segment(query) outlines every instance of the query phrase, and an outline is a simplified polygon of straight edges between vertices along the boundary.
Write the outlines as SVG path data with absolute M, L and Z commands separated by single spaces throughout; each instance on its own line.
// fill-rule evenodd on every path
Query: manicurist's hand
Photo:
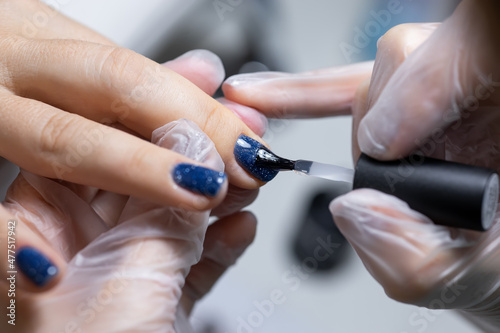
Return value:
M 240 188 L 254 189 L 263 183 L 248 175 L 235 161 L 233 150 L 239 134 L 245 134 L 255 139 L 261 140 L 238 116 L 210 97 L 223 79 L 224 73 L 219 58 L 205 51 L 192 52 L 178 59 L 176 64 L 160 65 L 129 50 L 118 47 L 105 38 L 57 13 L 39 1 L 13 0 L 0 2 L 0 155 L 30 172 L 43 176 L 96 187 L 122 194 L 132 194 L 158 203 L 198 210 L 206 209 L 217 205 L 225 194 L 225 186 L 220 192 L 200 193 L 184 187 L 176 182 L 174 175 L 179 164 L 200 164 L 170 150 L 162 149 L 148 142 L 154 129 L 174 120 L 186 118 L 197 124 L 213 141 L 225 164 L 225 171 L 231 184 Z M 261 130 L 264 123 L 258 115 L 248 124 L 255 130 Z M 191 77 L 200 72 L 206 73 L 201 80 L 190 82 Z M 41 17 L 49 17 L 43 24 L 36 20 Z
M 379 159 L 395 159 L 415 153 L 463 163 L 488 167 L 500 171 L 498 152 L 500 117 L 500 67 L 497 60 L 500 55 L 499 25 L 497 15 L 500 7 L 496 1 L 462 1 L 451 17 L 439 25 L 401 25 L 389 31 L 380 41 L 373 75 L 370 82 L 359 88 L 354 106 L 353 154 L 356 159 L 360 151 Z M 439 226 L 398 199 L 372 190 L 357 190 L 335 200 L 330 207 L 338 226 L 354 247 L 370 272 L 384 288 L 390 297 L 404 302 L 435 309 L 458 309 L 484 331 L 496 333 L 500 324 L 500 273 L 498 269 L 500 262 L 500 224 L 498 209 L 492 227 L 484 233 Z
M 371 78 L 362 82 L 348 101 L 352 106 L 353 120 L 353 156 L 356 161 L 361 151 L 381 160 L 399 159 L 414 152 L 443 159 L 488 167 L 500 171 L 498 152 L 500 117 L 500 67 L 497 62 L 500 55 L 499 23 L 497 17 L 499 6 L 497 2 L 488 0 L 474 1 L 462 1 L 453 15 L 441 24 L 407 24 L 395 27 L 379 40 L 376 60 Z M 404 302 L 435 309 L 457 309 L 485 331 L 496 332 L 500 324 L 500 273 L 498 269 L 500 254 L 500 225 L 498 215 L 489 231 L 482 233 L 434 225 L 430 219 L 413 210 L 404 202 L 392 196 L 368 189 L 360 189 L 338 198 L 330 206 L 337 225 L 356 250 L 366 267 L 391 298 Z M 269 80 L 257 80 L 252 76 L 229 78 L 224 87 L 228 98 L 243 104 L 265 109 L 267 107 L 249 103 L 248 97 L 259 92 L 260 86 L 281 93 L 280 103 L 273 108 L 284 108 L 289 100 L 300 106 L 306 95 L 296 95 L 288 75 L 264 74 Z M 345 77 L 346 87 L 357 77 L 352 75 Z M 333 111 L 335 92 L 331 89 L 330 103 Z M 306 80 L 301 79 L 298 84 L 306 91 Z M 310 105 L 314 108 L 318 102 L 307 101 L 304 110 Z

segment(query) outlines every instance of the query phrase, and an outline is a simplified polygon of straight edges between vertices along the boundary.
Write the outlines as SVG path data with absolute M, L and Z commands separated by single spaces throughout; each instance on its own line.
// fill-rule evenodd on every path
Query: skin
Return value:
M 221 217 L 231 216 L 256 199 L 260 182 L 252 178 L 237 165 L 232 154 L 234 143 L 241 132 L 261 141 L 253 132 L 264 134 L 266 121 L 256 110 L 236 105 L 233 113 L 209 96 L 216 91 L 224 77 L 222 65 L 216 56 L 198 51 L 189 53 L 165 64 L 160 65 L 128 50 L 119 48 L 106 38 L 50 9 L 40 1 L 0 1 L 0 43 L 5 46 L 0 64 L 0 154 L 27 170 L 39 175 L 62 179 L 74 192 L 112 220 L 116 220 L 130 193 L 156 203 L 192 210 L 205 210 L 214 206 L 213 215 Z M 210 135 L 225 163 L 229 180 L 214 199 L 197 195 L 176 185 L 170 177 L 171 169 L 178 163 L 198 163 L 148 142 L 153 130 L 174 118 L 191 118 Z M 65 274 L 65 261 L 38 232 L 27 227 L 29 221 L 19 220 L 15 213 L 1 207 L 0 220 L 17 219 L 16 247 L 32 246 L 49 258 L 59 269 L 59 275 L 43 288 L 37 288 L 22 276 L 18 280 L 18 288 L 38 292 L 52 289 Z M 23 37 L 23 23 L 40 12 L 50 14 L 50 19 L 44 27 L 38 29 L 33 39 Z M 78 163 L 68 169 L 66 162 L 69 153 L 88 147 L 79 145 L 95 133 L 90 151 L 70 156 L 79 158 Z M 140 101 L 122 102 L 137 88 L 145 84 L 148 95 Z M 0 277 L 4 280 L 7 266 L 7 252 L 0 253 Z M 0 230 L 1 244 L 7 244 L 7 223 L 2 223 Z M 112 206 L 106 199 L 113 195 Z M 44 198 L 36 197 L 43 206 Z M 248 123 L 252 131 L 243 123 L 241 119 Z M 10 191 L 21 187 L 14 185 Z M 17 195 L 23 200 L 22 191 Z M 93 186 L 81 186 L 77 183 Z
M 196 163 L 178 154 L 159 148 L 142 139 L 149 139 L 153 130 L 173 120 L 187 118 L 198 124 L 212 139 L 225 163 L 229 180 L 234 186 L 253 190 L 263 184 L 247 174 L 236 162 L 232 153 L 237 137 L 243 133 L 257 140 L 263 141 L 232 112 L 206 94 L 214 91 L 204 91 L 182 76 L 173 71 L 129 50 L 117 47 L 111 41 L 57 13 L 39 1 L 0 1 L 0 44 L 1 48 L 0 67 L 0 155 L 27 170 L 43 176 L 101 188 L 123 194 L 132 194 L 158 203 L 196 210 L 203 210 L 216 206 L 224 196 L 223 190 L 216 198 L 206 198 L 178 188 L 170 176 L 172 168 L 179 163 Z M 41 13 L 49 15 L 48 23 L 30 33 L 25 24 Z

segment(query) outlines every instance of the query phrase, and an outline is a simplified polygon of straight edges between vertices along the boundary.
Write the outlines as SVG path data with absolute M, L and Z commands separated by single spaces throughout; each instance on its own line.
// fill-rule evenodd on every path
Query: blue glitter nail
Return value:
M 234 150 L 234 154 L 237 161 L 244 169 L 256 178 L 262 181 L 268 182 L 274 178 L 278 174 L 279 170 L 273 169 L 268 168 L 256 165 L 257 154 L 260 148 L 264 147 L 260 142 L 256 141 L 245 135 L 240 135 L 236 143 Z
M 16 258 L 16 265 L 24 274 L 27 277 L 36 285 L 40 287 L 44 286 L 48 283 L 58 274 L 58 270 L 56 266 L 47 258 L 41 253 L 37 250 L 31 247 L 24 247 L 17 253 Z
M 190 164 L 178 164 L 173 171 L 173 180 L 180 186 L 195 193 L 212 197 L 216 196 L 225 180 L 226 176 L 224 172 L 218 172 L 214 170 Z

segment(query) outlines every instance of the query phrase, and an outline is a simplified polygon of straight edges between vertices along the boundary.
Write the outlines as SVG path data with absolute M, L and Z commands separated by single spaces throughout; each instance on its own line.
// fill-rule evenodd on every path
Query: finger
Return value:
M 205 92 L 210 95 L 214 94 L 222 82 L 225 74 L 221 60 L 212 52 L 205 50 L 192 50 L 173 60 L 167 62 L 162 65 L 176 72 L 192 82 Z M 113 227 L 118 223 L 121 213 L 127 202 L 129 197 L 106 191 L 99 191 L 93 198 L 91 205 L 95 211 L 109 227 Z M 227 202 L 227 195 L 223 201 Z
M 0 12 L 0 22 L 2 22 L 2 31 L 33 39 L 67 39 L 80 40 L 109 45 L 114 45 L 114 43 L 100 34 L 88 28 L 64 15 L 58 11 L 61 4 L 55 0 L 50 3 L 54 6 L 51 7 L 41 1 L 11 1 L 2 3 L 2 9 Z
M 92 208 L 107 226 L 109 228 L 116 226 L 119 221 L 122 212 L 126 204 L 130 197 L 125 195 L 120 195 L 112 192 L 106 191 L 99 191 L 90 204 Z
M 79 184 L 83 184 L 122 194 L 133 195 L 166 205 L 186 208 L 192 210 L 205 210 L 220 203 L 224 197 L 227 186 L 224 175 L 201 164 L 169 150 L 161 148 L 124 132 L 54 108 L 36 101 L 15 96 L 3 94 L 0 98 L 2 108 L 0 114 L 2 127 L 0 147 L 1 154 L 14 163 L 29 171 L 46 177 L 62 179 Z M 9 116 L 16 112 L 16 118 Z M 24 133 L 21 138 L 18 133 Z
M 377 42 L 378 50 L 371 78 L 364 81 L 357 89 L 352 108 L 353 120 L 352 142 L 353 148 L 353 158 L 356 162 L 361 152 L 358 143 L 358 132 L 359 124 L 365 116 L 370 108 L 377 100 L 389 80 L 394 73 L 410 54 L 430 36 L 437 26 L 436 24 L 402 24 L 391 29 Z
M 223 85 L 223 90 L 226 98 L 237 103 L 257 109 L 265 115 L 272 118 L 293 117 L 318 117 L 345 114 L 350 112 L 351 103 L 358 85 L 366 79 L 370 77 L 373 65 L 373 61 L 351 65 L 295 74 L 276 72 L 266 72 L 236 75 L 225 81 Z
M 229 185 L 227 194 L 222 203 L 211 211 L 211 215 L 221 218 L 238 212 L 249 205 L 254 202 L 258 195 L 260 189 L 250 189 L 252 190 L 238 188 L 232 185 Z
M 391 78 L 405 60 L 421 45 L 427 40 L 438 27 L 440 23 L 410 23 L 399 25 L 391 29 L 377 41 L 377 53 L 370 82 L 371 85 L 368 97 L 367 110 L 371 108 L 375 103 Z
M 464 260 L 470 259 L 470 252 L 474 245 L 481 241 L 481 233 L 466 231 L 435 225 L 427 218 L 419 213 L 410 209 L 406 203 L 394 197 L 369 189 L 354 191 L 333 201 L 330 206 L 335 221 L 340 230 L 353 246 L 368 270 L 384 288 L 386 293 L 392 298 L 400 301 L 429 307 L 428 301 L 433 299 L 446 281 L 454 281 L 457 276 L 463 274 Z M 460 307 L 459 303 L 454 303 L 453 307 Z
M 221 60 L 214 54 L 205 50 L 194 50 L 162 65 L 173 70 L 182 75 L 194 83 L 208 94 L 213 94 L 220 85 L 224 77 L 224 69 Z M 95 188 L 74 184 L 68 182 L 66 186 L 76 193 L 83 199 L 91 204 L 96 213 L 110 226 L 116 225 L 118 221 L 120 209 L 116 209 L 117 206 L 123 207 L 128 199 L 128 196 L 120 195 L 106 191 L 99 191 Z M 68 33 L 68 29 L 53 30 L 65 20 L 71 21 L 65 17 L 56 13 L 52 13 L 57 16 L 58 24 L 46 27 L 53 34 L 51 37 L 66 38 L 58 32 Z M 38 3 L 38 8 L 30 7 L 29 14 L 33 15 L 41 10 L 45 13 L 51 13 L 52 9 L 48 8 L 42 3 Z M 75 36 L 75 29 L 87 29 L 73 22 L 65 22 L 72 27 L 71 32 Z M 49 37 L 44 35 L 45 38 Z
M 359 123 L 366 113 L 368 109 L 367 107 L 368 99 L 367 101 L 370 85 L 370 79 L 367 79 L 359 85 L 354 98 L 352 108 L 352 139 L 352 151 L 353 161 L 357 161 L 361 153 L 358 143 L 358 131 Z
M 368 113 L 359 126 L 358 141 L 363 152 L 380 159 L 393 159 L 410 154 L 414 150 L 427 138 L 437 131 L 441 131 L 459 118 L 468 97 L 475 97 L 479 86 L 485 91 L 499 84 L 492 81 L 490 76 L 480 67 L 487 62 L 474 56 L 474 50 L 481 49 L 481 54 L 494 54 L 493 50 L 488 50 L 491 45 L 487 31 L 481 30 L 481 24 L 471 24 L 471 29 L 463 27 L 463 16 L 472 17 L 479 22 L 487 19 L 484 13 L 462 13 L 465 7 L 460 5 L 458 11 L 448 20 L 438 27 L 432 35 L 400 65 L 391 77 Z M 436 53 L 437 48 L 441 51 Z M 477 38 L 471 36 L 482 36 Z
M 192 50 L 173 60 L 165 63 L 163 65 L 181 75 L 193 83 L 209 95 L 213 95 L 220 86 L 224 78 L 225 74 L 224 68 L 220 59 L 212 52 L 205 50 Z M 233 112 L 237 116 L 253 131 L 258 135 L 262 137 L 267 126 L 267 118 L 256 110 L 230 101 L 224 98 L 217 98 L 219 102 Z
M 58 284 L 65 272 L 66 264 L 63 258 L 51 247 L 49 243 L 42 238 L 41 235 L 27 227 L 21 219 L 23 216 L 17 216 L 0 205 L 0 213 L 1 225 L 0 230 L 1 244 L 5 247 L 0 256 L 0 276 L 2 285 L 6 283 L 11 293 L 15 294 L 17 288 L 32 292 L 38 292 L 45 291 L 52 288 Z
M 237 116 L 256 134 L 261 137 L 264 135 L 267 128 L 268 122 L 267 118 L 261 113 L 257 110 L 228 100 L 225 98 L 218 98 L 217 100 L 223 105 L 233 112 Z
M 30 63 L 37 58 L 36 69 L 12 68 L 14 82 L 9 86 L 15 93 L 47 103 L 65 110 L 77 113 L 95 121 L 120 122 L 146 138 L 150 138 L 153 130 L 174 120 L 185 118 L 194 121 L 214 142 L 225 163 L 227 172 L 231 182 L 242 188 L 255 188 L 263 184 L 243 170 L 236 161 L 233 152 L 238 136 L 244 134 L 261 141 L 245 124 L 229 110 L 203 92 L 186 79 L 170 70 L 129 50 L 75 41 L 40 41 L 24 40 L 15 45 L 23 50 L 14 54 L 26 54 L 26 59 L 15 60 L 16 64 Z M 46 57 L 35 56 L 33 52 L 50 55 Z
M 227 269 L 234 264 L 252 242 L 255 236 L 257 220 L 250 212 L 240 212 L 220 220 L 210 226 L 207 231 L 204 243 L 204 250 L 202 258 L 199 263 L 193 266 L 189 274 L 186 279 L 186 283 L 183 289 L 183 295 L 181 299 L 181 303 L 186 313 L 190 313 L 195 302 L 207 294 L 220 277 Z
M 213 53 L 207 50 L 192 50 L 177 58 L 162 64 L 166 67 L 181 75 L 193 83 L 199 88 L 209 95 L 213 95 L 221 85 L 225 75 L 225 71 L 221 59 Z

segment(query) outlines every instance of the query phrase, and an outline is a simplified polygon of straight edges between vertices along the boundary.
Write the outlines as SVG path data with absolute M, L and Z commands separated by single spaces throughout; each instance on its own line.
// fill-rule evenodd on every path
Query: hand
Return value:
M 323 117 L 327 116 L 349 114 L 357 88 L 362 82 L 369 79 L 372 71 L 373 62 L 366 62 L 347 66 L 330 68 L 294 74 L 279 72 L 261 72 L 236 75 L 227 79 L 222 86 L 225 97 L 235 105 L 241 105 L 254 108 L 268 117 L 275 118 L 300 118 Z
M 16 326 L 8 325 L 4 319 L 0 325 L 1 331 L 46 332 L 84 331 L 89 332 L 174 332 L 189 332 L 187 317 L 196 301 L 208 292 L 219 277 L 242 253 L 252 241 L 255 233 L 256 221 L 252 214 L 239 212 L 219 220 L 207 228 L 209 212 L 194 212 L 156 205 L 141 199 L 49 179 L 23 171 L 10 189 L 2 212 L 2 220 L 9 218 L 17 222 L 16 235 L 39 234 L 38 244 L 32 242 L 27 248 L 22 242 L 17 244 L 17 268 L 26 274 L 17 274 L 17 283 L 37 285 L 41 282 L 53 289 L 37 294 L 18 289 L 16 293 Z M 182 120 L 164 126 L 153 133 L 156 143 L 220 171 L 224 165 L 211 140 L 192 122 Z M 2 298 L 7 298 L 6 284 L 1 280 Z M 60 274 L 49 274 L 49 269 L 58 270 Z
M 497 151 L 500 99 L 500 68 L 496 60 L 500 55 L 499 26 L 494 14 L 498 11 L 498 4 L 492 1 L 463 1 L 454 14 L 442 24 L 408 24 L 393 28 L 381 39 L 371 80 L 358 81 L 359 87 L 347 104 L 352 104 L 353 122 L 353 156 L 356 161 L 361 151 L 380 159 L 397 159 L 415 152 L 459 162 L 484 166 L 500 170 Z M 500 255 L 499 237 L 500 227 L 498 215 L 491 229 L 484 233 L 454 229 L 435 225 L 427 218 L 412 210 L 402 200 L 371 190 L 357 190 L 335 200 L 330 206 L 336 223 L 354 247 L 369 271 L 381 284 L 389 296 L 397 300 L 431 308 L 456 308 L 484 330 L 497 331 L 500 323 L 498 259 Z M 257 92 L 260 82 L 250 83 L 248 87 L 232 86 L 231 79 L 225 87 L 232 99 L 244 103 L 244 97 Z M 277 80 L 275 85 L 271 81 L 265 89 L 280 89 L 286 86 L 284 81 Z M 297 91 L 292 89 L 281 94 L 285 96 L 294 96 Z
M 212 197 L 193 193 L 178 186 L 171 175 L 177 163 L 196 163 L 174 152 L 160 148 L 138 137 L 150 139 L 152 131 L 164 124 L 182 118 L 193 120 L 212 139 L 221 155 L 231 184 L 245 189 L 254 189 L 263 184 L 249 175 L 235 162 L 233 149 L 238 136 L 243 133 L 257 140 L 262 140 L 234 114 L 210 97 L 225 76 L 219 59 L 212 54 L 195 52 L 177 61 L 192 64 L 184 73 L 179 73 L 128 50 L 116 47 L 112 42 L 54 11 L 40 1 L 12 0 L 2 2 L 0 16 L 0 106 L 0 154 L 24 169 L 39 175 L 96 187 L 122 194 L 138 196 L 158 203 L 198 210 L 203 210 L 216 206 L 224 196 L 224 190 Z M 31 24 L 42 15 L 50 17 L 43 26 Z M 202 70 L 201 80 L 190 83 L 192 77 L 199 74 L 198 69 Z
M 379 41 L 379 48 L 371 82 L 360 87 L 354 105 L 354 158 L 362 151 L 380 159 L 397 159 L 415 152 L 448 160 L 500 169 L 496 145 L 500 138 L 497 128 L 500 124 L 500 67 L 496 60 L 500 54 L 500 43 L 497 36 L 498 24 L 494 14 L 500 7 L 492 1 L 464 1 L 450 19 L 439 25 L 405 25 L 394 28 Z M 427 218 L 409 208 L 407 204 L 393 197 L 371 190 L 358 190 L 337 199 L 330 205 L 335 221 L 356 250 L 367 268 L 393 299 L 434 309 L 457 309 L 485 331 L 497 331 L 500 323 L 499 288 L 500 276 L 498 269 L 500 254 L 499 236 L 500 226 L 498 214 L 491 229 L 484 233 L 449 228 L 435 225 Z
M 176 59 L 163 64 L 163 67 L 173 71 L 189 80 L 208 94 L 214 94 L 224 76 L 224 72 L 221 61 L 212 53 L 202 50 L 191 51 Z M 15 227 L 17 248 L 30 247 L 35 248 L 51 261 L 58 269 L 58 273 L 49 280 L 35 284 L 27 279 L 22 277 L 17 280 L 17 288 L 34 292 L 45 291 L 55 286 L 65 274 L 66 261 L 69 257 L 62 256 L 50 246 L 44 236 L 24 224 L 20 224 Z M 231 215 L 238 212 L 255 199 L 258 193 L 258 189 L 246 189 L 230 184 L 226 195 L 225 185 L 221 187 L 219 195 L 209 203 L 218 205 L 212 212 L 213 216 L 226 217 L 231 220 Z M 47 29 L 57 29 L 67 27 L 56 31 L 63 37 L 68 38 L 65 34 L 71 34 L 76 38 L 111 44 L 103 38 L 89 30 L 80 26 L 59 14 L 49 22 Z M 256 111 L 248 107 L 229 105 L 230 110 L 241 119 L 245 121 L 252 130 L 262 135 L 265 130 L 266 119 Z M 106 200 L 93 200 L 101 193 L 105 192 L 92 187 L 82 186 L 65 182 L 64 184 L 87 202 L 102 203 L 103 208 L 99 203 L 94 209 L 108 211 L 105 206 L 109 205 Z M 2 280 L 5 280 L 8 262 L 7 251 L 1 255 Z M 0 232 L 2 244 L 6 244 L 9 224 L 4 223 Z M 134 132 L 120 123 L 110 125 L 126 132 L 134 134 Z M 41 8 L 31 8 L 31 14 L 41 10 L 48 11 L 40 2 Z M 10 218 L 15 218 L 5 211 L 2 215 L 5 222 Z M 184 207 L 193 208 L 188 204 L 176 203 Z M 40 220 L 36 215 L 26 217 L 29 221 L 30 217 Z M 45 34 L 46 30 L 39 30 L 38 34 Z M 150 176 L 141 171 L 141 177 Z M 185 192 L 182 188 L 175 191 Z M 145 141 L 139 140 L 142 146 Z M 167 149 L 160 149 L 161 153 Z M 22 192 L 17 194 L 22 197 Z M 80 236 L 75 235 L 75 240 Z M 30 4 L 38 4 L 37 1 Z M 231 103 L 224 101 L 220 103 Z

